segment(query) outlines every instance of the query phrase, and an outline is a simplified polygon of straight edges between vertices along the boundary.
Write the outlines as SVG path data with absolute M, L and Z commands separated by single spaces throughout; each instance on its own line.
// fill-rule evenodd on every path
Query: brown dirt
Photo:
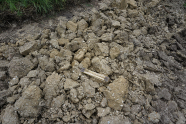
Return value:
M 87 0 L 80 0 L 79 2 L 72 0 L 71 0 L 67 2 L 65 7 L 62 11 L 58 12 L 53 12 L 46 15 L 42 15 L 34 12 L 30 13 L 32 12 L 28 12 L 27 16 L 26 14 L 21 17 L 18 17 L 17 15 L 9 13 L 8 14 L 2 13 L 0 14 L 3 14 L 3 19 L 0 20 L 0 43 L 9 43 L 7 42 L 15 43 L 17 37 L 18 39 L 19 37 L 16 33 L 21 29 L 25 29 L 26 34 L 31 34 L 31 35 L 36 31 L 34 30 L 30 30 L 29 27 L 29 25 L 36 25 L 40 28 L 50 28 L 52 27 L 48 26 L 48 20 L 51 20 L 57 23 L 58 23 L 57 18 L 57 17 L 62 16 L 68 17 L 66 18 L 69 19 L 73 17 L 73 11 L 80 12 L 91 9 L 92 7 L 96 7 L 98 6 L 97 2 L 102 0 L 93 0 L 95 1 Z M 26 31 L 27 30 L 28 28 L 28 31 Z M 22 30 L 21 32 L 23 32 Z
M 24 24 L 17 28 L 13 28 L 2 33 L 2 46 L 0 50 L 1 59 L 11 63 L 9 67 L 4 64 L 0 65 L 6 68 L 1 70 L 1 79 L 5 71 L 7 77 L 12 76 L 11 82 L 5 95 L 9 99 L 5 99 L 1 96 L 0 102 L 4 101 L 1 114 L 4 120 L 8 121 L 8 115 L 12 116 L 18 119 L 23 123 L 52 123 L 59 124 L 63 123 L 106 124 L 104 123 L 117 124 L 123 123 L 126 124 L 151 124 L 155 123 L 160 124 L 185 124 L 186 120 L 186 42 L 186 25 L 185 8 L 182 7 L 184 0 L 177 1 L 175 0 L 162 0 L 154 7 L 148 7 L 149 0 L 136 0 L 138 7 L 130 5 L 126 10 L 120 11 L 120 9 L 111 7 L 105 9 L 102 3 L 102 9 L 97 11 L 91 8 L 97 7 L 97 2 L 94 1 L 89 4 L 86 3 L 77 5 L 77 7 L 68 9 L 64 13 L 59 13 L 52 17 L 46 17 L 37 22 Z M 85 72 L 90 70 L 101 74 L 101 79 L 105 73 L 110 79 L 109 83 L 102 82 L 96 79 L 98 75 L 93 73 L 94 77 L 88 76 Z M 14 75 L 21 76 L 21 80 L 13 85 L 15 79 Z M 80 12 L 88 11 L 91 9 L 87 19 L 86 13 L 80 14 Z M 16 109 L 19 117 L 11 113 Z M 78 15 L 82 17 L 84 21 L 80 22 Z M 8 90 L 13 90 L 13 95 L 9 94 Z M 59 17 L 60 15 L 67 17 L 67 19 Z M 57 107 L 53 111 L 50 107 Z M 34 115 L 28 113 L 33 110 Z M 81 69 L 86 66 L 88 70 Z M 23 106 L 27 104 L 30 108 Z M 35 104 L 39 109 L 35 109 Z M 29 114 L 33 118 L 28 118 Z M 6 83 L 11 79 L 7 79 L 6 82 Z M 11 102 L 12 98 L 16 99 Z M 83 33 L 80 29 L 83 28 Z M 77 30 L 77 33 L 72 32 Z M 17 44 L 10 44 L 17 42 Z

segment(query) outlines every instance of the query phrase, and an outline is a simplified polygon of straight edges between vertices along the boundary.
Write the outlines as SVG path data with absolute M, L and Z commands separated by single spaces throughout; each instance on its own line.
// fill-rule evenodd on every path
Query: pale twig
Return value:
M 110 80 L 110 78 L 109 77 L 102 74 L 97 73 L 87 69 L 83 68 L 82 67 L 81 72 L 82 72 L 97 79 L 108 83 Z

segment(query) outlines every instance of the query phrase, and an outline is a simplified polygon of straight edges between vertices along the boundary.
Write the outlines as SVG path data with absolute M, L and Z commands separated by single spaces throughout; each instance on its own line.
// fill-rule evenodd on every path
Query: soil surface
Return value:
M 103 0 L 102 2 L 94 1 L 90 3 L 79 4 L 76 8 L 72 8 L 58 16 L 51 17 L 38 22 L 16 26 L 12 26 L 12 29 L 4 31 L 0 35 L 0 105 L 1 109 L 0 114 L 0 123 L 5 124 L 155 124 L 186 124 L 186 118 L 186 29 L 185 22 L 186 20 L 184 4 L 184 0 L 166 0 L 135 0 Z
M 25 28 L 26 32 L 30 34 L 33 34 L 32 30 L 28 28 L 29 26 L 27 25 L 39 25 L 37 26 L 41 28 L 41 30 L 44 28 L 50 28 L 51 26 L 50 22 L 53 22 L 52 26 L 56 26 L 59 21 L 57 17 L 64 16 L 69 19 L 73 17 L 74 16 L 74 12 L 81 12 L 87 10 L 85 11 L 90 11 L 91 8 L 96 7 L 97 9 L 98 5 L 98 2 L 102 0 L 93 0 L 95 1 L 87 0 L 77 0 L 79 1 L 73 0 L 68 0 L 63 10 L 59 12 L 51 12 L 47 14 L 41 14 L 33 12 L 27 12 L 28 14 L 20 17 L 14 14 L 9 13 L 7 14 L 3 14 L 2 12 L 3 19 L 0 19 L 0 43 L 5 42 L 16 42 L 15 38 L 20 37 L 15 33 L 20 29 Z M 0 15 L 1 17 L 1 13 Z

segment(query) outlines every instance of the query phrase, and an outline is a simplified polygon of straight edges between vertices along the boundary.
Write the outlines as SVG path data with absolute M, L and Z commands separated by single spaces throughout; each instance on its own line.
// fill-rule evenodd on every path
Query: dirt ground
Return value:
M 184 0 L 103 0 L 80 4 L 76 8 L 71 8 L 58 15 L 52 17 L 48 17 L 38 22 L 32 22 L 21 25 L 12 24 L 12 29 L 4 31 L 0 34 L 0 124 L 103 124 L 186 124 L 186 118 L 186 28 L 185 24 L 186 18 L 185 14 L 186 10 L 183 6 Z
M 96 0 L 89 2 L 89 0 L 81 0 L 77 1 L 69 0 L 70 1 L 66 3 L 66 7 L 60 12 L 53 13 L 49 13 L 48 15 L 43 14 L 45 15 L 34 14 L 30 17 L 22 17 L 24 18 L 15 17 L 15 19 L 13 19 L 8 15 L 5 19 L 0 22 L 0 43 L 5 42 L 9 42 L 14 43 L 16 42 L 16 38 L 20 38 L 19 33 L 17 33 L 20 29 L 24 29 L 25 30 L 25 34 L 30 34 L 39 33 L 39 30 L 43 30 L 45 28 L 53 28 L 50 26 L 57 26 L 57 25 L 59 22 L 58 17 L 63 16 L 64 16 L 69 19 L 73 17 L 75 11 L 76 13 L 81 12 L 87 10 L 85 11 L 90 11 L 90 9 L 94 7 L 98 7 L 98 2 L 102 0 Z M 38 27 L 37 32 L 34 32 L 37 30 L 34 30 L 31 28 L 35 26 Z

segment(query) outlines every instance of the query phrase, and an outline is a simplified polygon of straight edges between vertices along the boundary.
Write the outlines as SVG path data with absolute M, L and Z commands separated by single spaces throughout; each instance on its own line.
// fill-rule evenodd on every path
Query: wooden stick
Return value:
M 82 67 L 81 72 L 82 72 L 97 79 L 108 83 L 110 80 L 110 78 L 109 77 L 102 74 L 97 73 L 87 69 L 83 68 Z

